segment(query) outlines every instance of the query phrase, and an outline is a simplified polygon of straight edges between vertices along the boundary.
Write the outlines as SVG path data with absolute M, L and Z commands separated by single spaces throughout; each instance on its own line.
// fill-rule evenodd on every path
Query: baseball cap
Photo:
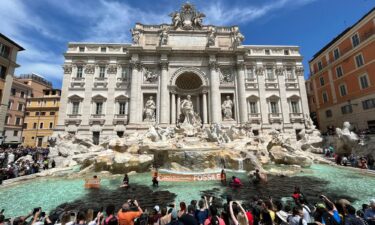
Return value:
M 322 208 L 323 209 L 327 207 L 322 203 L 319 203 L 315 205 L 317 209 L 318 208 Z

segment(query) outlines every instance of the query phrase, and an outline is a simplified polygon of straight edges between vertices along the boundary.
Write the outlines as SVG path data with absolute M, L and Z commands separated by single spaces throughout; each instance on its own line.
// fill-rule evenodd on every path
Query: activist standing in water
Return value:
M 220 176 L 222 185 L 226 186 L 226 174 L 224 169 L 222 169 Z
M 122 183 L 121 187 L 128 188 L 129 186 L 129 178 L 126 172 L 125 175 L 123 179 L 123 185 Z
M 158 187 L 158 182 L 159 184 L 158 177 L 158 173 L 157 169 L 156 169 L 153 174 L 152 181 L 153 188 L 154 187 Z

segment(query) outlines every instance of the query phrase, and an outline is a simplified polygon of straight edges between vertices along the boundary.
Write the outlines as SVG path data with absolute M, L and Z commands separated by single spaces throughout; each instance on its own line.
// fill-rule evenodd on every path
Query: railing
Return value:
M 357 48 L 364 42 L 375 34 L 375 29 L 371 29 L 361 36 L 360 37 L 360 41 L 358 45 L 354 47 L 352 46 L 350 46 L 341 50 L 340 48 L 340 56 L 336 59 L 330 60 L 329 59 L 327 63 L 322 65 L 322 69 L 315 71 L 311 72 L 313 73 L 309 75 L 309 77 L 314 75 L 325 69 L 327 67 L 335 62 L 341 58 L 347 53 L 353 49 Z
M 81 114 L 68 114 L 68 117 L 71 119 L 77 118 L 81 117 Z
M 91 117 L 95 119 L 100 119 L 105 117 L 105 115 L 103 114 L 91 114 Z

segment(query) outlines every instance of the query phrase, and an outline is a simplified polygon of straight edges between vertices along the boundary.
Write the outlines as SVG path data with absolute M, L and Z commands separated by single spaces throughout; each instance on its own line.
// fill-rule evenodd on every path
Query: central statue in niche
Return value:
M 182 128 L 187 136 L 192 136 L 196 133 L 196 129 L 200 128 L 201 124 L 201 120 L 199 116 L 194 110 L 193 101 L 192 103 L 191 96 L 187 95 L 186 99 L 182 100 L 180 107 L 181 114 L 180 117 L 180 128 Z

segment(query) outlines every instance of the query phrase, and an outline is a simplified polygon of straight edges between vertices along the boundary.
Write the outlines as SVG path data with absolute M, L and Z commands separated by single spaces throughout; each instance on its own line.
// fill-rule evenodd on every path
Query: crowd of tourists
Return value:
M 364 204 L 362 208 L 357 210 L 346 200 L 342 199 L 334 203 L 324 195 L 319 196 L 321 201 L 311 206 L 298 187 L 296 187 L 291 197 L 295 200 L 290 204 L 285 204 L 278 200 L 274 200 L 270 197 L 263 199 L 256 197 L 244 204 L 240 201 L 236 201 L 229 195 L 225 199 L 217 199 L 210 196 L 204 196 L 199 200 L 192 200 L 188 206 L 185 202 L 161 206 L 156 205 L 151 209 L 142 208 L 140 202 L 134 199 L 127 200 L 122 206 L 108 205 L 104 208 L 97 210 L 90 209 L 86 211 L 66 211 L 49 216 L 40 208 L 36 208 L 26 216 L 22 216 L 7 220 L 2 211 L 0 215 L 0 225 L 50 225 L 54 224 L 63 225 L 176 225 L 323 225 L 375 225 L 375 199 L 372 199 L 369 204 Z
M 51 162 L 48 157 L 49 153 L 49 148 L 25 147 L 19 147 L 15 148 L 0 148 L 0 185 L 4 179 L 8 179 L 15 178 L 20 176 L 33 174 L 50 168 L 51 167 L 55 167 L 55 163 L 52 159 Z

